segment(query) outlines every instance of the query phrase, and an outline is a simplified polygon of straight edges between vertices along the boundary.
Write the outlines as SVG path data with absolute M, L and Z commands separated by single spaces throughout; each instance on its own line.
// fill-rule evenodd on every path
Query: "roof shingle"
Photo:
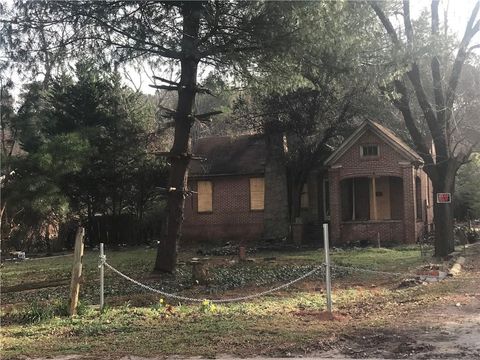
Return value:
M 207 159 L 200 161 L 191 161 L 189 169 L 190 176 L 233 175 L 260 174 L 264 174 L 266 159 L 266 144 L 263 135 L 243 135 L 235 137 L 209 137 L 198 139 L 193 146 L 193 154 Z

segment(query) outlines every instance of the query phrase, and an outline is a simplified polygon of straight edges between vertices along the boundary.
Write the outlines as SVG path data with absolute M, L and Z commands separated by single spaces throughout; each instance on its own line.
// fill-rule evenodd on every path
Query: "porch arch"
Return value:
M 341 218 L 342 222 L 353 221 L 371 221 L 394 220 L 402 220 L 404 217 L 404 208 L 403 204 L 404 198 L 404 188 L 403 179 L 398 176 L 358 176 L 356 177 L 343 178 L 340 182 L 341 214 Z

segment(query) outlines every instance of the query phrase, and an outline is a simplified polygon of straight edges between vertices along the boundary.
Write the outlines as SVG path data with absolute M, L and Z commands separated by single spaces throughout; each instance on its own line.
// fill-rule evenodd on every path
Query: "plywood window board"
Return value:
M 265 187 L 264 178 L 250 178 L 250 210 L 264 210 Z
M 198 203 L 198 212 L 213 212 L 213 187 L 211 181 L 197 181 Z

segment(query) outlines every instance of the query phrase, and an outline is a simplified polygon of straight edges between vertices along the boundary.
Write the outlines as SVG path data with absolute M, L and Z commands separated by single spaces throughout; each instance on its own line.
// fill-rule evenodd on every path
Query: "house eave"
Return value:
M 207 173 L 203 174 L 189 174 L 188 177 L 190 179 L 213 178 L 211 177 L 221 177 L 250 176 L 264 176 L 265 173 L 261 171 L 257 171 L 259 172 L 238 173 L 227 173 L 211 174 Z

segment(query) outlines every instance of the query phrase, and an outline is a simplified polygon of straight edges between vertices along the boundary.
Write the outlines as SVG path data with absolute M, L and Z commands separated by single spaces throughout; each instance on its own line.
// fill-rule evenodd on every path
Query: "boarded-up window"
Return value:
M 250 209 L 253 210 L 264 210 L 264 188 L 265 190 L 264 178 L 250 178 Z
M 300 201 L 301 208 L 304 209 L 309 207 L 309 200 L 308 185 L 309 184 L 305 183 L 302 188 L 302 191 Z
M 213 210 L 212 197 L 212 182 L 210 181 L 198 181 L 197 183 L 198 201 L 198 212 L 212 212 Z

